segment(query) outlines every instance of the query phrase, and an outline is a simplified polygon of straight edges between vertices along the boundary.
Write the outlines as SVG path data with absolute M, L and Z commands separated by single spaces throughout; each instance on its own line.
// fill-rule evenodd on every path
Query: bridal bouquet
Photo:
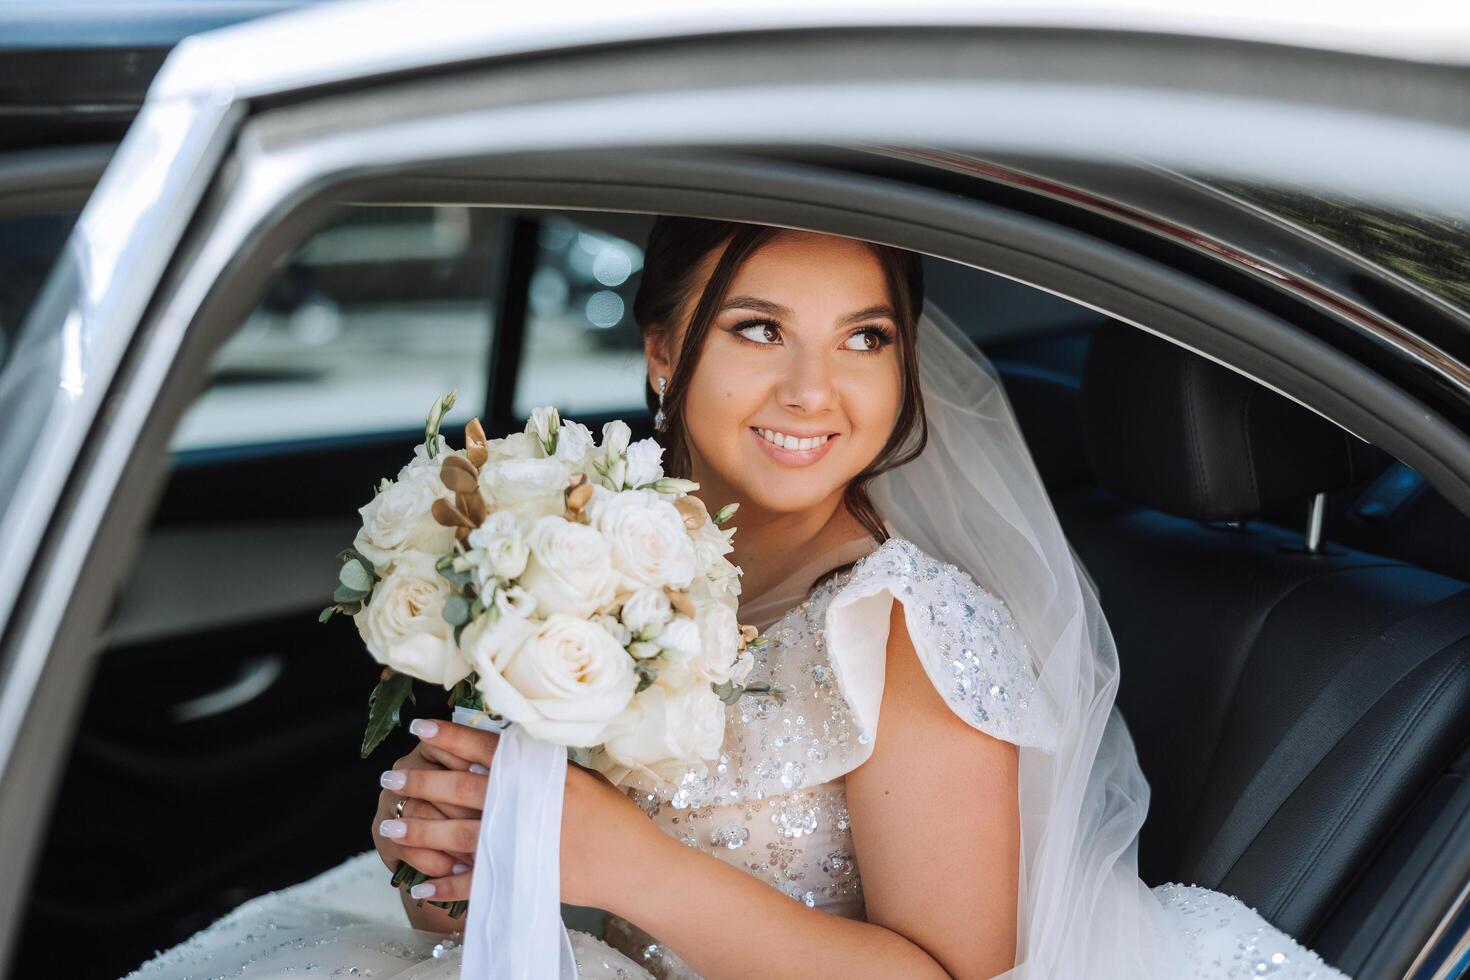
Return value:
M 667 784 L 717 758 L 723 737 L 725 704 L 738 700 L 751 665 L 747 647 L 761 641 L 754 628 L 736 623 L 739 570 L 727 558 L 735 528 L 725 526 L 738 506 L 730 503 L 711 518 L 691 481 L 664 476 L 661 448 L 652 438 L 630 443 L 630 429 L 622 420 L 605 424 L 599 444 L 584 425 L 561 418 L 554 406 L 535 409 L 522 432 L 488 441 L 477 418 L 465 425 L 463 448 L 451 449 L 438 428 L 456 398 L 452 392 L 434 402 L 423 440 L 397 475 L 376 485 L 352 547 L 344 549 L 334 602 L 321 613 L 323 623 L 337 612 L 351 615 L 368 651 L 384 668 L 369 701 L 369 721 L 360 752 L 365 758 L 397 724 L 415 679 L 446 688 L 456 719 L 512 731 L 563 750 L 549 765 L 567 757 L 603 773 L 615 784 Z M 490 791 L 510 792 L 508 781 L 532 778 L 506 749 L 503 736 Z M 404 864 L 393 881 L 422 880 L 422 874 Z

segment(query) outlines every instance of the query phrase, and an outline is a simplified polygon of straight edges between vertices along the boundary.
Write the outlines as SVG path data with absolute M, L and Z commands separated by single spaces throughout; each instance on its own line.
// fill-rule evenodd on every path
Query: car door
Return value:
M 1187 300 L 1198 284 L 1180 271 L 994 200 L 954 192 L 954 170 L 907 171 L 884 151 L 894 142 L 941 147 L 983 115 L 983 141 L 1048 152 L 1095 153 L 1103 134 L 1085 125 L 1108 93 L 1094 83 L 1137 68 L 1139 49 L 1098 39 L 915 28 L 890 11 L 890 32 L 798 33 L 811 14 L 750 17 L 733 23 L 791 33 L 706 35 L 715 26 L 693 15 L 651 38 L 636 20 L 598 22 L 600 46 L 578 51 L 552 18 L 449 20 L 450 8 L 376 8 L 401 30 L 388 45 L 382 22 L 349 7 L 263 22 L 185 48 L 166 71 L 79 223 L 69 250 L 19 344 L 30 373 L 7 372 L 14 425 L 0 444 L 1 543 L 16 562 L 1 572 L 0 819 L 18 844 L 3 856 L 14 880 L 34 873 L 30 854 L 53 800 L 64 751 L 95 711 L 98 640 L 131 624 L 109 614 L 149 549 L 145 533 L 153 514 L 201 513 L 206 536 L 262 497 L 273 521 L 298 508 L 319 519 L 343 515 L 342 501 L 301 501 L 290 482 L 309 463 L 256 453 L 253 493 L 228 496 L 224 469 L 200 469 L 196 492 L 164 491 L 176 435 L 210 388 L 210 365 L 269 294 L 281 265 L 352 207 L 547 207 L 668 211 L 808 226 L 902 245 L 1012 275 L 1191 344 L 1392 443 L 1449 493 L 1465 496 L 1470 466 L 1464 432 L 1404 391 L 1398 402 L 1372 397 L 1383 385 L 1328 337 L 1302 337 L 1266 312 L 1217 298 Z M 1283 151 L 1265 139 L 1210 134 L 1230 113 L 1202 119 L 1198 104 L 1172 105 L 1158 76 L 1150 100 L 1113 102 L 1109 140 L 1141 146 L 1166 131 L 1174 153 L 1254 152 L 1275 163 Z M 187 705 L 198 719 L 202 699 L 261 687 L 266 653 L 249 633 L 204 686 L 115 714 L 110 724 L 134 735 L 165 722 L 156 707 Z M 255 724 L 307 728 L 361 697 L 362 681 L 342 659 Z M 211 570 L 202 593 L 289 572 L 304 583 L 318 556 L 291 539 L 250 541 L 258 559 L 242 569 Z M 1259 97 L 1277 53 L 1251 50 L 1225 88 L 1279 128 L 1315 117 Z M 194 680 L 190 650 L 215 620 L 205 616 L 179 632 L 186 644 L 131 672 L 134 683 Z M 270 786 L 243 790 L 219 773 L 220 800 L 262 820 L 302 799 Z M 1463 136 L 1440 130 L 1416 134 L 1444 153 L 1429 158 L 1422 193 L 1464 156 Z M 1067 79 L 1062 92 L 1032 69 L 1084 54 L 1099 58 L 1088 77 Z M 503 425 L 515 414 L 514 385 L 486 381 L 486 417 Z M 1331 159 L 1349 133 L 1320 131 L 1307 159 Z M 1385 943 L 1383 955 L 1400 959 L 1429 933 L 1408 929 Z M 20 891 L 0 901 L 7 945 L 15 943 Z M 858 153 L 864 166 L 822 171 L 821 153 Z M 253 55 L 264 48 L 314 53 L 266 66 Z M 1199 51 L 1162 48 L 1178 79 Z M 520 351 L 499 348 L 495 372 L 520 364 Z M 222 730 L 212 750 L 250 752 Z M 825 24 L 846 30 L 874 23 L 851 24 L 830 11 Z M 1385 132 L 1396 128 L 1393 106 L 1380 106 Z M 96 795 L 72 800 L 77 807 L 103 806 Z

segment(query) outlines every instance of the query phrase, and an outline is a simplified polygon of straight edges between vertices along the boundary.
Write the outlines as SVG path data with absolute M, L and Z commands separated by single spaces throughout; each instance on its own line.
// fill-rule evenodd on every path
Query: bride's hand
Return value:
M 609 895 L 649 847 L 669 840 L 632 800 L 598 772 L 568 763 L 563 805 L 560 861 L 561 901 L 571 904 L 605 908 Z M 434 734 L 420 733 L 425 749 L 451 753 L 467 771 L 418 768 L 407 770 L 403 793 L 426 806 L 475 808 L 474 818 L 422 819 L 406 811 L 404 820 L 389 820 L 383 829 L 398 836 L 391 838 L 405 848 L 474 853 L 480 834 L 480 814 L 489 775 L 468 770 L 467 762 L 491 768 L 499 736 L 492 732 L 437 719 Z M 473 869 L 454 874 L 447 871 L 411 889 L 412 897 L 437 901 L 468 900 Z
M 399 800 L 411 794 L 386 788 L 380 794 L 371 829 L 374 846 L 386 867 L 391 871 L 396 871 L 399 861 L 404 861 L 427 874 L 438 876 L 449 874 L 455 865 L 472 864 L 473 848 L 467 853 L 455 851 L 403 846 L 400 842 L 382 836 L 380 829 L 383 820 L 396 817 L 395 807 Z M 469 762 L 439 748 L 422 743 L 394 762 L 392 771 L 431 770 L 442 771 L 467 770 Z M 439 804 L 411 798 L 404 803 L 403 816 L 421 819 L 465 818 L 478 816 L 478 808 L 459 807 L 449 803 Z

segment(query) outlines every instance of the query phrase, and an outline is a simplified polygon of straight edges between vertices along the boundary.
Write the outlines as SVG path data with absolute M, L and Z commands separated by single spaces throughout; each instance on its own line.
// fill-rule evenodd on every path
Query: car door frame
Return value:
M 595 207 L 764 221 L 896 244 L 1018 279 L 1185 345 L 1269 386 L 1400 454 L 1461 507 L 1470 511 L 1470 443 L 1462 430 L 1322 339 L 1300 333 L 1278 315 L 1224 290 L 1203 291 L 1189 274 L 1064 226 L 1039 220 L 980 199 L 855 173 L 843 175 L 760 156 L 721 158 L 667 151 L 667 138 L 718 148 L 728 139 L 675 77 L 657 74 L 660 51 L 633 47 L 618 53 L 654 81 L 650 90 L 606 95 L 593 60 L 560 98 L 430 110 L 415 120 L 362 119 L 351 101 L 422 95 L 403 78 L 253 105 L 206 91 L 193 102 L 148 104 L 83 217 L 78 233 L 134 275 L 83 297 L 77 316 L 123 323 L 72 406 L 71 425 L 85 424 L 92 440 L 45 475 L 65 474 L 53 511 L 36 511 L 36 558 L 13 580 L 16 604 L 0 640 L 0 736 L 12 736 L 0 758 L 0 821 L 12 839 L 0 863 L 17 885 L 0 903 L 0 958 L 7 952 L 31 875 L 30 860 L 80 698 L 91 676 L 92 646 L 107 611 L 106 596 L 133 559 L 144 522 L 161 488 L 169 433 L 200 387 L 208 357 L 255 300 L 274 259 L 316 226 L 345 193 L 367 200 L 390 192 L 406 170 L 439 161 L 495 161 L 500 179 L 478 182 L 478 193 L 501 206 Z M 819 80 L 718 102 L 719 110 L 781 143 L 841 90 Z M 150 202 L 129 202 L 130 184 L 156 165 L 164 189 Z M 466 69 L 462 78 L 435 64 L 427 74 L 467 83 L 495 71 L 502 85 L 516 66 Z M 583 179 L 547 177 L 547 164 L 581 158 Z M 873 146 L 885 135 L 876 123 L 847 133 L 853 144 Z M 578 112 L 600 124 L 596 133 L 556 128 Z M 641 131 L 653 150 L 614 150 Z M 149 255 L 120 238 L 148 234 Z M 741 59 L 740 44 L 731 44 L 721 57 Z

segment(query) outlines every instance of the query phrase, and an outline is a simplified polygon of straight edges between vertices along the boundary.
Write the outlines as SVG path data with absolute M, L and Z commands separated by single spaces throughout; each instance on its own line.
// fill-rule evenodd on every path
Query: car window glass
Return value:
M 0 366 L 6 362 L 23 321 L 63 246 L 77 218 L 77 212 L 32 215 L 0 221 Z
M 555 404 L 566 416 L 617 414 L 644 409 L 645 365 L 642 342 L 631 308 L 643 259 L 643 248 L 619 236 L 586 225 L 564 215 L 551 214 L 540 221 L 537 253 L 528 295 L 526 336 L 513 401 L 514 414 L 523 419 L 536 405 Z
M 445 421 L 462 422 L 485 411 L 491 331 L 498 300 L 503 211 L 438 205 L 432 207 L 359 207 L 306 242 L 276 275 L 259 305 L 214 357 L 206 389 L 187 412 L 171 440 L 172 451 L 266 444 L 278 441 L 408 429 L 421 425 L 435 397 L 457 389 L 456 403 Z

